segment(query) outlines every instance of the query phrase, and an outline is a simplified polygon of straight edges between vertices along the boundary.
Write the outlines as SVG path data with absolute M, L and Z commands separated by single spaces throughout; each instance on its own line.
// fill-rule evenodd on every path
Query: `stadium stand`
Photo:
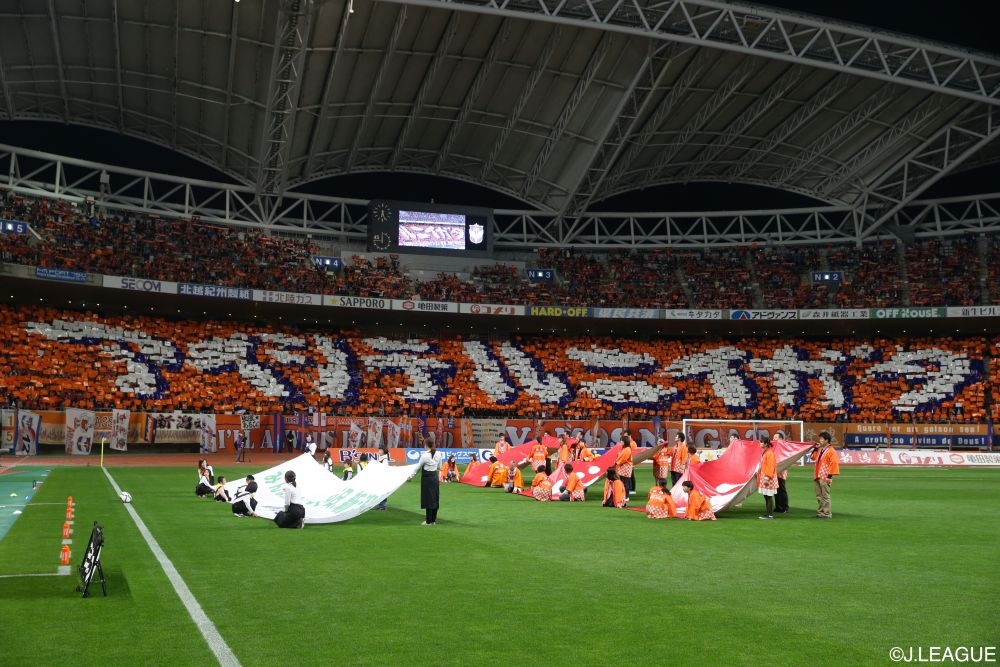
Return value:
M 467 278 L 443 273 L 430 280 L 415 280 L 402 269 L 396 256 L 352 256 L 341 272 L 323 272 L 310 261 L 318 248 L 308 240 L 269 237 L 255 230 L 240 230 L 186 221 L 168 221 L 148 218 L 90 217 L 65 202 L 9 196 L 3 202 L 2 217 L 29 222 L 43 240 L 22 234 L 0 234 L 0 257 L 4 262 L 166 280 L 285 291 L 483 303 L 663 308 L 744 309 L 862 308 L 904 306 L 967 306 L 1000 301 L 1000 291 L 988 287 L 1000 282 L 1000 242 L 992 237 L 982 252 L 975 238 L 918 240 L 904 249 L 886 240 L 861 246 L 746 247 L 693 250 L 619 251 L 597 255 L 565 249 L 539 249 L 530 264 L 556 270 L 559 279 L 550 283 L 531 283 L 510 264 L 478 265 Z M 837 288 L 810 284 L 810 270 L 844 270 L 845 282 Z M 982 262 L 987 263 L 989 283 L 981 294 Z
M 997 402 L 996 380 L 988 387 L 985 370 L 990 363 L 996 379 L 1000 342 L 977 338 L 932 338 L 816 341 L 750 339 L 734 343 L 681 340 L 640 340 L 581 337 L 519 337 L 498 341 L 437 336 L 419 340 L 395 340 L 346 332 L 260 327 L 230 322 L 178 321 L 148 317 L 110 317 L 35 307 L 0 309 L 0 332 L 8 346 L 0 360 L 0 401 L 30 408 L 96 408 L 113 406 L 152 410 L 276 412 L 314 406 L 338 415 L 404 414 L 589 418 L 618 415 L 709 418 L 717 417 L 857 421 L 979 422 L 987 417 L 987 397 Z

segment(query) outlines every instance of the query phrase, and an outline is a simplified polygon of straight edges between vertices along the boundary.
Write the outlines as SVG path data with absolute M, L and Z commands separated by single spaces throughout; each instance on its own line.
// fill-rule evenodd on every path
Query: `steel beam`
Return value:
M 63 103 L 64 121 L 68 122 L 70 117 L 69 103 L 69 99 L 65 81 L 64 68 L 61 47 L 57 16 L 54 5 L 54 0 L 48 0 L 48 5 L 50 20 L 50 26 L 60 92 L 63 99 Z
M 389 64 L 393 58 L 406 20 L 407 7 L 399 7 L 399 12 L 396 17 L 395 23 L 376 75 L 370 85 L 369 93 L 362 118 L 359 127 L 356 129 L 348 157 L 346 170 L 349 171 L 355 166 L 357 154 L 368 124 L 373 116 L 379 92 Z
M 531 198 L 530 192 L 539 179 L 544 168 L 552 152 L 562 137 L 570 120 L 585 97 L 608 52 L 611 40 L 609 36 L 602 36 L 597 48 L 591 56 L 584 70 L 578 79 L 570 96 L 548 134 L 521 186 L 520 191 L 525 198 Z
M 473 106 L 493 66 L 498 59 L 500 50 L 510 35 L 511 26 L 510 21 L 504 20 L 493 39 L 485 57 L 480 64 L 473 82 L 466 94 L 461 108 L 456 118 L 452 123 L 433 166 L 433 170 L 436 174 L 441 172 L 451 151 L 458 134 L 465 124 L 471 112 Z
M 878 179 L 865 193 L 864 199 L 868 206 L 862 207 L 869 221 L 861 232 L 861 238 L 868 238 L 919 195 L 1000 135 L 1000 108 L 990 105 L 975 104 L 969 112 L 942 128 L 904 159 L 896 164 Z
M 340 55 L 342 51 L 352 7 L 352 0 L 348 0 L 343 6 L 341 18 L 329 65 L 327 69 L 321 99 L 313 125 L 310 132 L 308 155 L 301 177 L 308 177 L 311 173 L 319 147 L 319 133 L 328 106 L 332 88 L 332 83 Z
M 391 0 L 398 3 L 458 11 L 475 12 L 511 18 L 529 18 L 586 28 L 640 35 L 779 60 L 914 87 L 1000 106 L 1000 61 L 997 57 L 848 25 L 840 25 L 832 21 L 768 8 L 726 3 L 716 0 L 669 0 L 647 4 L 632 0 L 576 0 L 572 2 L 547 0 Z

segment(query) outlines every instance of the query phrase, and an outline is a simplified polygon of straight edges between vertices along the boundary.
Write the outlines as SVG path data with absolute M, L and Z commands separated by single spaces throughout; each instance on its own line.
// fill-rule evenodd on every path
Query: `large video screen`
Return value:
M 466 250 L 466 216 L 460 214 L 438 213 L 423 211 L 400 210 L 398 220 L 398 246 L 403 247 L 410 247 L 453 250 Z
M 485 208 L 427 203 L 402 202 L 389 200 L 371 200 L 368 210 L 368 251 L 479 257 L 489 257 L 492 252 L 493 211 Z

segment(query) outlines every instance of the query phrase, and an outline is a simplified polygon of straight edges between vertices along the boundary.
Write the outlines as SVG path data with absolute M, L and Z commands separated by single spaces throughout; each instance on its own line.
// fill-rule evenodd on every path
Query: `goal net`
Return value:
M 804 441 L 804 422 L 800 420 L 760 420 L 732 419 L 684 419 L 682 425 L 683 431 L 688 442 L 695 445 L 699 449 L 714 449 L 727 447 L 731 434 L 740 439 L 759 440 L 761 435 L 766 435 L 772 439 L 784 439 L 794 441 Z

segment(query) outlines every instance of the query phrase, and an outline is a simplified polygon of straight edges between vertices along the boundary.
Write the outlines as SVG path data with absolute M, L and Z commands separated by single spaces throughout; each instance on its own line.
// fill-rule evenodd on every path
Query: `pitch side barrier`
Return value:
M 485 304 L 301 293 L 180 282 L 121 276 L 111 276 L 78 271 L 11 264 L 0 264 L 0 274 L 12 277 L 85 285 L 150 294 L 175 295 L 184 297 L 221 299 L 237 302 L 271 303 L 309 307 L 451 315 L 456 314 L 496 317 L 539 317 L 567 319 L 591 318 L 621 320 L 657 320 L 719 322 L 725 321 L 796 322 L 876 320 L 1000 318 L 1000 305 L 948 307 L 917 307 L 838 309 L 716 309 L 611 308 L 584 306 L 507 304 Z

